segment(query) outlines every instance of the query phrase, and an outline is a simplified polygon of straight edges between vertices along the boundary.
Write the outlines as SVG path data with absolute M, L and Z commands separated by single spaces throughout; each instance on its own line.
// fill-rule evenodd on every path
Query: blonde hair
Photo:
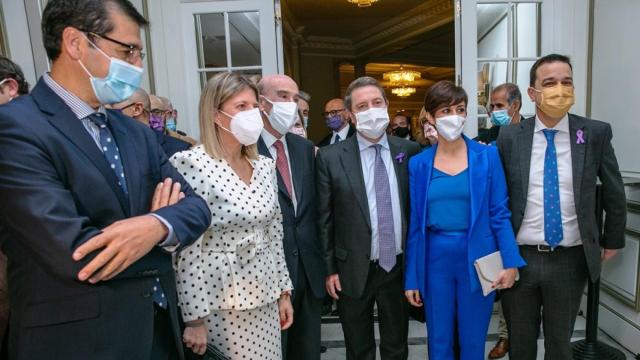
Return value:
M 424 126 L 427 121 L 427 112 L 424 107 L 422 107 L 417 121 L 419 126 L 414 130 L 416 131 L 415 136 L 416 142 L 423 146 L 430 144 L 430 142 L 426 137 L 424 133 Z
M 244 90 L 249 89 L 254 91 L 257 101 L 259 93 L 256 85 L 241 74 L 230 72 L 226 72 L 215 75 L 207 82 L 200 97 L 199 110 L 199 123 L 201 138 L 206 153 L 217 160 L 223 158 L 225 151 L 220 139 L 218 127 L 213 120 L 224 103 Z M 242 155 L 250 159 L 258 159 L 258 153 L 256 144 L 246 146 L 242 145 Z

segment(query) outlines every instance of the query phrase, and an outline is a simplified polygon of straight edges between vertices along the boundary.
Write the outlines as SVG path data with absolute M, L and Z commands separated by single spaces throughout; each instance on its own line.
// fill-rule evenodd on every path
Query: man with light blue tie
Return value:
M 316 175 L 319 239 L 324 247 L 324 255 L 328 273 L 325 284 L 329 295 L 336 300 L 344 335 L 348 360 L 374 360 L 376 356 L 376 345 L 374 333 L 374 306 L 376 306 L 380 333 L 380 357 L 384 360 L 402 360 L 408 357 L 408 305 L 403 293 L 403 257 L 408 217 L 408 173 L 407 166 L 409 158 L 421 150 L 418 144 L 410 141 L 386 135 L 385 131 L 389 122 L 388 101 L 380 84 L 372 77 L 362 77 L 353 81 L 347 89 L 344 103 L 348 111 L 355 115 L 357 126 L 357 135 L 333 145 L 319 149 L 316 160 Z
M 581 117 L 567 113 L 575 101 L 571 63 L 566 56 L 552 54 L 543 57 L 534 63 L 530 73 L 529 97 L 536 105 L 536 116 L 502 129 L 497 141 L 509 187 L 512 222 L 520 247 L 520 251 L 528 266 L 521 269 L 521 278 L 512 289 L 504 291 L 502 299 L 503 308 L 510 336 L 510 359 L 535 360 L 537 355 L 537 342 L 541 321 L 544 329 L 545 360 L 572 360 L 571 338 L 583 291 L 588 277 L 594 282 L 600 276 L 601 262 L 615 256 L 617 249 L 623 248 L 626 217 L 626 197 L 615 154 L 611 143 L 612 133 L 610 124 Z M 596 218 L 596 181 L 601 180 L 601 201 L 607 216 L 602 234 L 598 228 Z

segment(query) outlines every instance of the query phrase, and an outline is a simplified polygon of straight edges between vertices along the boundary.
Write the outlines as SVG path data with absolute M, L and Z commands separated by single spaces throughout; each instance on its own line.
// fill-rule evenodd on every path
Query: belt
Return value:
M 568 249 L 568 247 L 560 246 L 553 247 L 546 245 L 521 245 L 526 248 L 535 250 L 539 252 L 553 252 L 562 251 Z

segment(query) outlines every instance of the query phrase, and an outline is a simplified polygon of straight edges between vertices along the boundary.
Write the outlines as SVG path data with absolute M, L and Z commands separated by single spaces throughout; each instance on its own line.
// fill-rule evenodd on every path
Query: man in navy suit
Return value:
M 105 109 L 104 105 L 124 100 L 138 86 L 142 60 L 140 29 L 147 22 L 127 0 L 50 0 L 43 14 L 42 27 L 47 53 L 52 62 L 51 72 L 42 77 L 30 95 L 22 96 L 0 108 L 0 242 L 9 260 L 8 272 L 11 312 L 9 359 L 183 359 L 176 307 L 175 282 L 171 262 L 171 252 L 194 241 L 210 224 L 210 213 L 205 202 L 197 196 L 167 160 L 151 130 L 118 112 Z
M 315 150 L 313 144 L 304 138 L 288 132 L 293 125 L 297 115 L 298 85 L 287 75 L 267 75 L 257 84 L 262 95 L 260 103 L 263 116 L 264 129 L 258 143 L 258 149 L 261 155 L 274 159 L 278 172 L 278 193 L 279 203 L 283 216 L 283 245 L 287 266 L 294 288 L 292 300 L 295 316 L 294 325 L 283 334 L 283 359 L 320 359 L 321 301 L 325 294 L 324 279 L 326 272 L 321 247 L 316 235 L 315 182 L 314 176 L 315 166 Z M 289 111 L 282 110 L 289 105 Z

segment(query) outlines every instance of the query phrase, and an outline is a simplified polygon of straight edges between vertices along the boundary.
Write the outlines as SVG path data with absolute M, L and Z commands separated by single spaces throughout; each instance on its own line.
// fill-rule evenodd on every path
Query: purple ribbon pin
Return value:
M 576 144 L 584 144 L 585 142 L 584 138 L 584 134 L 583 130 L 579 129 L 576 133 L 577 141 L 576 139 Z
M 400 163 L 401 164 L 402 164 L 404 160 L 406 155 L 404 155 L 406 154 L 402 152 L 397 155 L 396 155 L 394 159 Z

